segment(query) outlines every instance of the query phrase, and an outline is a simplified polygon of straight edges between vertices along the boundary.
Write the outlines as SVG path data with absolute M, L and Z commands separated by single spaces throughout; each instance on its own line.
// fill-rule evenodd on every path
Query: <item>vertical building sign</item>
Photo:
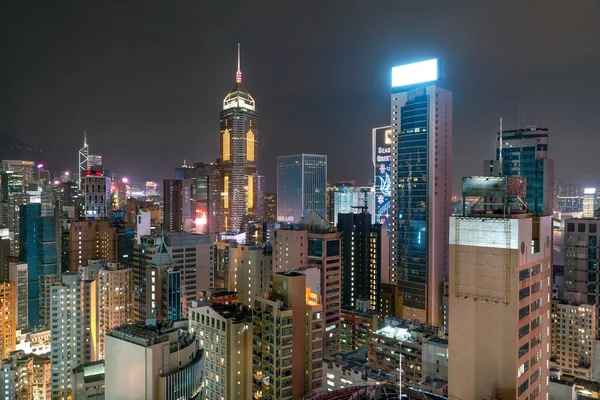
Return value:
M 374 174 L 376 222 L 389 227 L 389 223 L 391 199 L 391 158 L 392 136 L 392 130 L 390 126 L 373 129 L 373 156 Z

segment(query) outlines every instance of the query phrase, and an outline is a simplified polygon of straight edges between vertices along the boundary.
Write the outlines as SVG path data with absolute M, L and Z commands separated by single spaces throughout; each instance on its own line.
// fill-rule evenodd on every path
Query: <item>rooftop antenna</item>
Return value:
M 237 65 L 236 80 L 237 83 L 241 83 L 242 81 L 242 75 L 240 65 L 240 43 L 238 43 Z
M 87 145 L 87 130 L 84 130 L 84 147 L 88 146 Z
M 503 122 L 502 117 L 500 117 L 499 136 L 499 140 L 500 144 L 499 149 L 499 176 L 502 177 L 502 173 L 503 165 L 502 166 L 503 158 L 502 152 L 503 148 Z

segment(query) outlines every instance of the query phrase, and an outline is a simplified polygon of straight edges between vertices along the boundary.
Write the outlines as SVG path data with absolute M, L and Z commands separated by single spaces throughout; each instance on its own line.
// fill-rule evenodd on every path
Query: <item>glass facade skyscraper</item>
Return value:
M 525 201 L 531 213 L 536 216 L 552 214 L 554 195 L 554 164 L 552 159 L 547 158 L 548 144 L 548 129 L 533 126 L 512 130 L 504 130 L 501 137 L 498 133 L 498 145 L 502 136 L 502 175 L 507 176 L 516 175 L 527 178 Z M 498 146 L 496 158 L 500 162 L 500 146 Z
M 441 325 L 443 284 L 448 274 L 448 222 L 451 211 L 452 109 L 452 93 L 437 86 L 439 65 L 436 59 L 424 62 L 397 67 L 392 70 L 391 120 L 392 124 L 391 177 L 392 182 L 390 231 L 391 265 L 390 283 L 398 285 L 403 299 L 404 319 L 417 319 L 428 324 Z
M 57 252 L 56 235 L 57 227 L 55 217 L 41 217 L 41 203 L 24 205 L 20 207 L 20 238 L 19 261 L 28 263 L 28 305 L 29 327 L 35 327 L 40 325 L 40 298 L 44 297 L 47 293 L 42 293 L 45 287 L 42 277 L 57 274 Z
M 326 218 L 327 198 L 327 155 L 300 154 L 278 157 L 277 194 L 277 222 L 297 223 L 311 211 L 317 212 L 322 218 Z

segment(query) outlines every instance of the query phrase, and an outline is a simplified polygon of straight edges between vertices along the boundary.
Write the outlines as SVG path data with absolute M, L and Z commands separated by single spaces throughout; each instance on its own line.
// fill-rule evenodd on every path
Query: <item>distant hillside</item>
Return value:
M 0 130 L 0 160 L 26 160 L 44 163 L 47 168 L 53 169 L 53 164 L 44 153 L 44 152 L 38 149 L 8 133 Z

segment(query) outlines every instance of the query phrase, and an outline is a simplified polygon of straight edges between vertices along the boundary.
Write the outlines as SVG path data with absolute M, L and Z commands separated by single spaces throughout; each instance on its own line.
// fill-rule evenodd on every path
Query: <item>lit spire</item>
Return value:
M 87 130 L 84 130 L 84 147 L 87 147 Z
M 242 81 L 242 75 L 240 67 L 240 43 L 238 43 L 238 51 L 237 64 L 236 81 L 237 83 L 241 83 Z

